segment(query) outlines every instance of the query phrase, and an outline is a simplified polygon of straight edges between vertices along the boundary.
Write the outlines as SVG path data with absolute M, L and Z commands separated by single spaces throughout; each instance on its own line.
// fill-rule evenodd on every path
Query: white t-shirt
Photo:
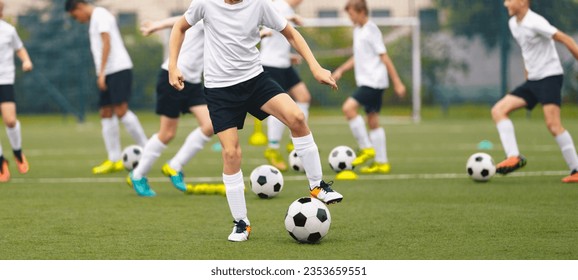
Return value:
M 525 66 L 528 73 L 528 80 L 539 80 L 551 76 L 562 75 L 563 71 L 558 54 L 556 50 L 554 41 L 552 37 L 558 30 L 553 26 L 543 17 L 530 10 L 527 13 L 521 22 L 517 22 L 516 17 L 512 17 L 509 21 L 509 26 L 513 36 L 521 48 Z
M 375 23 L 369 20 L 366 24 L 361 27 L 357 26 L 354 29 L 354 69 L 356 82 L 358 87 L 365 86 L 377 89 L 384 89 L 389 87 L 389 82 L 387 70 L 380 56 L 381 55 L 386 53 L 386 48 L 383 39 L 383 35 Z
M 261 47 L 260 49 L 262 65 L 270 67 L 281 68 L 286 68 L 291 67 L 291 45 L 283 35 L 279 32 L 271 30 L 272 35 L 264 38 L 261 41 Z M 280 14 L 286 18 L 293 16 L 295 13 L 292 7 L 284 0 L 273 0 L 273 5 Z
M 204 61 L 204 82 L 206 88 L 217 88 L 235 85 L 255 77 L 263 72 L 259 52 L 256 46 L 260 42 L 259 29 L 261 25 L 279 31 L 283 30 L 288 22 L 274 9 L 270 0 L 245 0 L 236 4 L 227 4 L 222 0 L 193 0 L 184 16 L 189 24 L 193 25 L 204 18 L 205 32 Z
M 14 53 L 24 47 L 22 42 L 17 33 L 15 28 L 11 25 L 4 21 L 0 19 L 0 85 L 10 85 L 14 84 L 15 78 L 15 74 Z
M 103 47 L 101 33 L 108 33 L 110 36 L 110 53 L 106 64 L 105 73 L 107 75 L 115 73 L 124 70 L 130 69 L 133 67 L 132 62 L 123 42 L 115 17 L 107 10 L 101 7 L 95 7 L 91 16 L 89 30 L 89 35 L 92 54 L 96 68 L 97 76 L 101 67 L 102 53 Z
M 201 83 L 201 76 L 203 69 L 203 59 L 204 37 L 204 26 L 202 20 L 186 31 L 184 40 L 181 49 L 177 65 L 185 80 L 190 83 L 197 84 Z M 163 69 L 168 71 L 168 66 L 169 62 L 167 58 L 161 67 Z

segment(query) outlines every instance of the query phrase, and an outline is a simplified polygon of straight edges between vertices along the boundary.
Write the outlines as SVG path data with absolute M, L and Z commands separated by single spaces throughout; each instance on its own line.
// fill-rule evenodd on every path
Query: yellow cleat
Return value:
M 363 148 L 365 149 L 361 149 L 358 156 L 352 161 L 352 166 L 357 166 L 363 164 L 369 160 L 373 159 L 375 156 L 375 149 L 373 148 Z
M 286 149 L 288 154 L 292 152 L 294 149 L 294 144 L 291 142 L 286 145 Z
M 269 163 L 281 171 L 286 171 L 288 167 L 286 163 L 280 153 L 278 149 L 269 148 L 265 150 L 264 154 L 265 158 L 269 161 Z
M 372 165 L 361 168 L 360 171 L 363 174 L 387 174 L 389 173 L 391 168 L 389 163 L 378 163 L 374 162 Z
M 124 167 L 122 161 L 120 160 L 116 162 L 113 162 L 109 160 L 105 160 L 103 163 L 97 166 L 92 169 L 92 173 L 97 175 L 100 174 L 106 174 L 123 171 Z

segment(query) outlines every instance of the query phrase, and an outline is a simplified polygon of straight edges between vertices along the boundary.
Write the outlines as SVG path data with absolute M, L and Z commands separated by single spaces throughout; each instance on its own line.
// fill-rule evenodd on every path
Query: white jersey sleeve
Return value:
M 204 4 L 205 0 L 195 0 L 191 2 L 191 4 L 188 9 L 185 13 L 184 16 L 189 25 L 193 26 L 198 23 L 198 22 L 204 18 Z
M 530 24 L 530 28 L 538 34 L 545 37 L 550 38 L 552 38 L 554 34 L 558 31 L 558 29 L 550 24 L 545 18 L 541 17 L 536 17 L 535 21 L 534 21 Z
M 274 8 L 272 1 L 268 0 L 260 0 L 263 4 L 263 15 L 261 23 L 264 26 L 269 28 L 280 32 L 285 29 L 288 23 L 286 19 Z
M 386 48 L 383 40 L 383 36 L 379 29 L 376 25 L 369 25 L 369 33 L 371 34 L 367 37 L 371 48 L 373 50 L 376 55 L 380 55 L 386 53 Z
M 24 46 L 18 34 L 14 28 L 14 32 L 12 34 L 12 47 L 14 51 L 17 51 L 23 48 Z

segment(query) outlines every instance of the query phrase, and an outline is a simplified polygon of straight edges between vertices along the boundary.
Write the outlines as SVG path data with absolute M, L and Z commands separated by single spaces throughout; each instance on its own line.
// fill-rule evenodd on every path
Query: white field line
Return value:
M 127 180 L 123 177 L 118 178 L 105 178 L 96 176 L 94 177 L 64 178 L 13 178 L 9 183 L 24 184 L 38 183 L 43 184 L 84 184 L 88 183 L 117 184 L 125 184 Z M 443 179 L 452 179 L 467 178 L 467 174 L 457 173 L 440 173 L 438 174 L 408 174 L 386 175 L 360 175 L 357 179 L 362 181 L 379 180 L 420 180 Z M 508 175 L 508 177 L 529 177 L 552 176 L 563 176 L 568 175 L 569 171 L 538 171 L 536 172 L 516 172 Z M 188 177 L 187 181 L 196 183 L 221 182 L 222 177 Z M 305 175 L 295 175 L 291 176 L 284 176 L 284 181 L 299 181 L 306 180 Z M 168 182 L 166 177 L 153 177 L 149 178 L 149 182 Z

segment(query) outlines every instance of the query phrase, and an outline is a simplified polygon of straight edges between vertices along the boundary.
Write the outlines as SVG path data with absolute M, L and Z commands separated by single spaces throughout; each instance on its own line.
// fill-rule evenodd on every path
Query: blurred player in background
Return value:
M 0 0 L 0 109 L 3 121 L 6 127 L 6 131 L 11 145 L 19 173 L 23 174 L 29 172 L 29 165 L 26 158 L 22 152 L 22 146 L 21 127 L 16 114 L 16 109 L 14 89 L 15 73 L 14 52 L 22 62 L 22 70 L 26 72 L 33 70 L 33 65 L 28 53 L 13 26 L 3 20 L 4 1 Z M 10 180 L 10 172 L 8 168 L 8 161 L 5 159 L 2 148 L 0 145 L 0 182 L 6 182 Z
M 143 147 L 147 143 L 147 138 L 137 117 L 128 107 L 128 103 L 132 90 L 132 61 L 125 47 L 114 16 L 104 8 L 94 6 L 85 0 L 66 0 L 64 9 L 76 20 L 81 23 L 89 23 L 89 35 L 91 50 L 97 74 L 97 85 L 100 92 L 99 99 L 100 113 L 102 128 L 102 133 L 108 155 L 108 159 L 92 169 L 93 174 L 104 174 L 124 170 L 121 158 L 121 146 L 118 119 L 122 122 L 129 133 L 137 144 Z
M 390 165 L 387 156 L 385 131 L 379 124 L 379 115 L 382 105 L 382 98 L 385 91 L 389 86 L 388 74 L 393 84 L 395 93 L 400 97 L 404 97 L 406 93 L 406 88 L 400 79 L 395 67 L 387 53 L 383 40 L 383 36 L 376 24 L 368 18 L 368 8 L 365 0 L 348 0 L 345 9 L 354 25 L 354 31 L 353 56 L 333 72 L 333 78 L 338 81 L 347 70 L 354 69 L 357 89 L 343 104 L 342 110 L 349 122 L 350 128 L 360 149 L 357 158 L 352 162 L 352 166 L 358 166 L 370 160 L 375 159 L 371 165 L 360 169 L 360 173 L 389 173 Z M 370 130 L 368 134 L 364 119 L 357 113 L 360 106 L 364 106 L 367 117 L 367 122 Z

